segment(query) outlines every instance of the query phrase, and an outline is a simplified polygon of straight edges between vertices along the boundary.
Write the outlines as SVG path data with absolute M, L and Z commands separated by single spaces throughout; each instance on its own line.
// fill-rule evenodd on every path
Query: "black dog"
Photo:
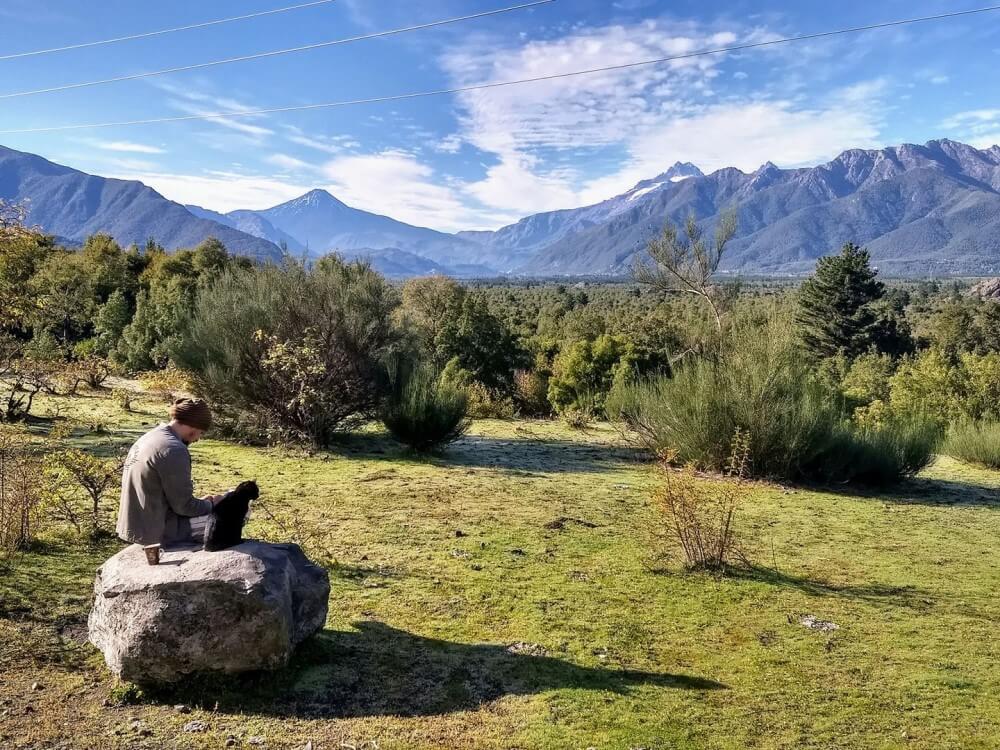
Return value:
M 219 551 L 243 543 L 242 531 L 249 509 L 250 502 L 259 498 L 259 488 L 253 480 L 240 483 L 234 490 L 227 493 L 214 507 L 211 515 L 206 523 L 203 549 L 207 551 Z

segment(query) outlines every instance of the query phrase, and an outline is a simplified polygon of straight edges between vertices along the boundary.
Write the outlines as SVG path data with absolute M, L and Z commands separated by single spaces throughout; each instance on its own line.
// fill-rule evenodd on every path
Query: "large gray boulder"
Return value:
M 143 549 L 135 544 L 112 556 L 98 571 L 95 582 L 95 602 L 89 618 L 89 640 L 103 652 L 108 668 L 123 679 L 142 684 L 171 683 L 192 672 L 237 672 L 285 667 L 295 646 L 325 625 L 330 587 L 327 571 L 309 561 L 297 545 L 249 541 L 220 552 L 205 552 L 193 546 L 164 549 L 159 566 L 148 566 Z

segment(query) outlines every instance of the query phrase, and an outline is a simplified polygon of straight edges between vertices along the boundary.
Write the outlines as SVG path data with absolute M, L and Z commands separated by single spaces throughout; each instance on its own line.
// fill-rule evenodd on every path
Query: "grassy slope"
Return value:
M 683 574 L 647 496 L 657 477 L 604 427 L 583 435 L 552 423 L 477 422 L 472 433 L 440 460 L 414 461 L 378 434 L 352 438 L 336 453 L 312 455 L 255 449 L 210 441 L 195 446 L 196 480 L 207 491 L 231 486 L 237 477 L 257 477 L 272 508 L 312 534 L 306 550 L 330 563 L 333 590 L 327 630 L 303 648 L 291 668 L 275 676 L 195 681 L 140 706 L 103 707 L 113 684 L 94 649 L 80 643 L 93 571 L 116 546 L 91 549 L 56 538 L 0 572 L 0 747 L 47 747 L 66 739 L 75 747 L 220 747 L 227 735 L 265 737 L 269 747 L 333 747 L 375 739 L 380 747 L 584 748 L 989 748 L 1000 742 L 1000 651 L 993 624 L 1000 618 L 995 541 L 1000 535 L 1000 475 L 942 459 L 923 476 L 887 495 L 870 496 L 759 486 L 741 518 L 756 560 L 778 571 L 725 579 Z M 111 439 L 128 442 L 143 416 L 122 414 L 106 399 L 78 399 L 61 409 L 123 426 Z M 808 612 L 842 626 L 829 636 L 800 626 L 796 616 Z M 194 717 L 210 724 L 207 734 L 184 734 L 180 728 Z M 250 533 L 280 534 L 257 513 Z M 99 450 L 103 439 L 79 434 L 77 442 Z M 200 706 L 190 715 L 172 711 L 180 700 Z M 129 724 L 134 717 L 153 735 L 143 738 Z M 568 521 L 553 529 L 545 525 L 566 516 L 595 526 Z

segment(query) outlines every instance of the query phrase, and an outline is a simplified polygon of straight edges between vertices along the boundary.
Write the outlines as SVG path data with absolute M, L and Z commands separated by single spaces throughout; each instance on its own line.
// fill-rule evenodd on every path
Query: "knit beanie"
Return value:
M 211 427 L 212 421 L 211 411 L 206 402 L 201 399 L 180 398 L 176 400 L 172 405 L 169 412 L 170 418 L 193 428 L 205 431 Z

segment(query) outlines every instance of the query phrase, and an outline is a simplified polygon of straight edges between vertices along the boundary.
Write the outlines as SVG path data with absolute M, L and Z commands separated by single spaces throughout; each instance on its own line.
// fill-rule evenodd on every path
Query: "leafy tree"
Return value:
M 440 275 L 408 279 L 402 286 L 402 302 L 395 316 L 401 329 L 413 332 L 416 337 L 419 345 L 426 353 L 434 354 L 434 341 L 446 323 L 445 311 L 457 309 L 465 298 L 466 290 L 452 278 Z
M 83 255 L 61 249 L 48 255 L 29 282 L 28 287 L 35 303 L 28 320 L 36 336 L 46 333 L 50 334 L 66 349 L 87 335 L 96 305 L 92 275 L 88 274 Z
M 81 267 L 90 279 L 91 287 L 98 304 L 105 302 L 115 290 L 135 294 L 136 279 L 130 272 L 129 261 L 126 255 L 110 235 L 96 234 L 88 238 L 79 254 Z
M 26 228 L 23 223 L 26 212 L 23 206 L 8 203 L 0 198 L 0 329 L 25 331 L 27 327 L 27 317 L 34 307 L 35 297 L 29 286 L 29 281 L 55 247 L 51 238 Z
M 161 368 L 168 364 L 171 352 L 179 343 L 181 330 L 186 316 L 193 303 L 195 290 L 187 284 L 183 278 L 166 278 L 155 282 L 150 288 L 139 293 L 134 316 L 123 330 L 119 344 L 112 353 L 114 360 L 130 371 L 137 371 Z
M 98 309 L 94 319 L 94 332 L 95 336 L 92 353 L 106 357 L 116 350 L 122 340 L 124 332 L 131 322 L 133 313 L 123 289 L 116 289 L 109 296 L 106 302 Z
M 869 252 L 849 242 L 844 246 L 839 254 L 820 258 L 814 275 L 803 284 L 799 294 L 797 318 L 803 341 L 812 353 L 821 357 L 829 357 L 842 352 L 851 359 L 877 346 L 885 332 L 873 307 L 884 294 L 884 286 L 876 277 L 878 272 L 871 268 Z
M 230 265 L 231 258 L 223 243 L 211 236 L 194 249 L 191 260 L 193 268 L 199 279 L 203 281 L 209 281 L 215 278 Z
M 526 354 L 519 345 L 511 331 L 490 311 L 483 296 L 478 294 L 467 294 L 460 300 L 454 300 L 445 313 L 445 321 L 435 339 L 435 347 L 438 361 L 445 362 L 455 359 L 460 367 L 470 373 L 474 379 L 488 388 L 504 394 L 510 394 L 513 388 L 513 373 L 525 360 Z

